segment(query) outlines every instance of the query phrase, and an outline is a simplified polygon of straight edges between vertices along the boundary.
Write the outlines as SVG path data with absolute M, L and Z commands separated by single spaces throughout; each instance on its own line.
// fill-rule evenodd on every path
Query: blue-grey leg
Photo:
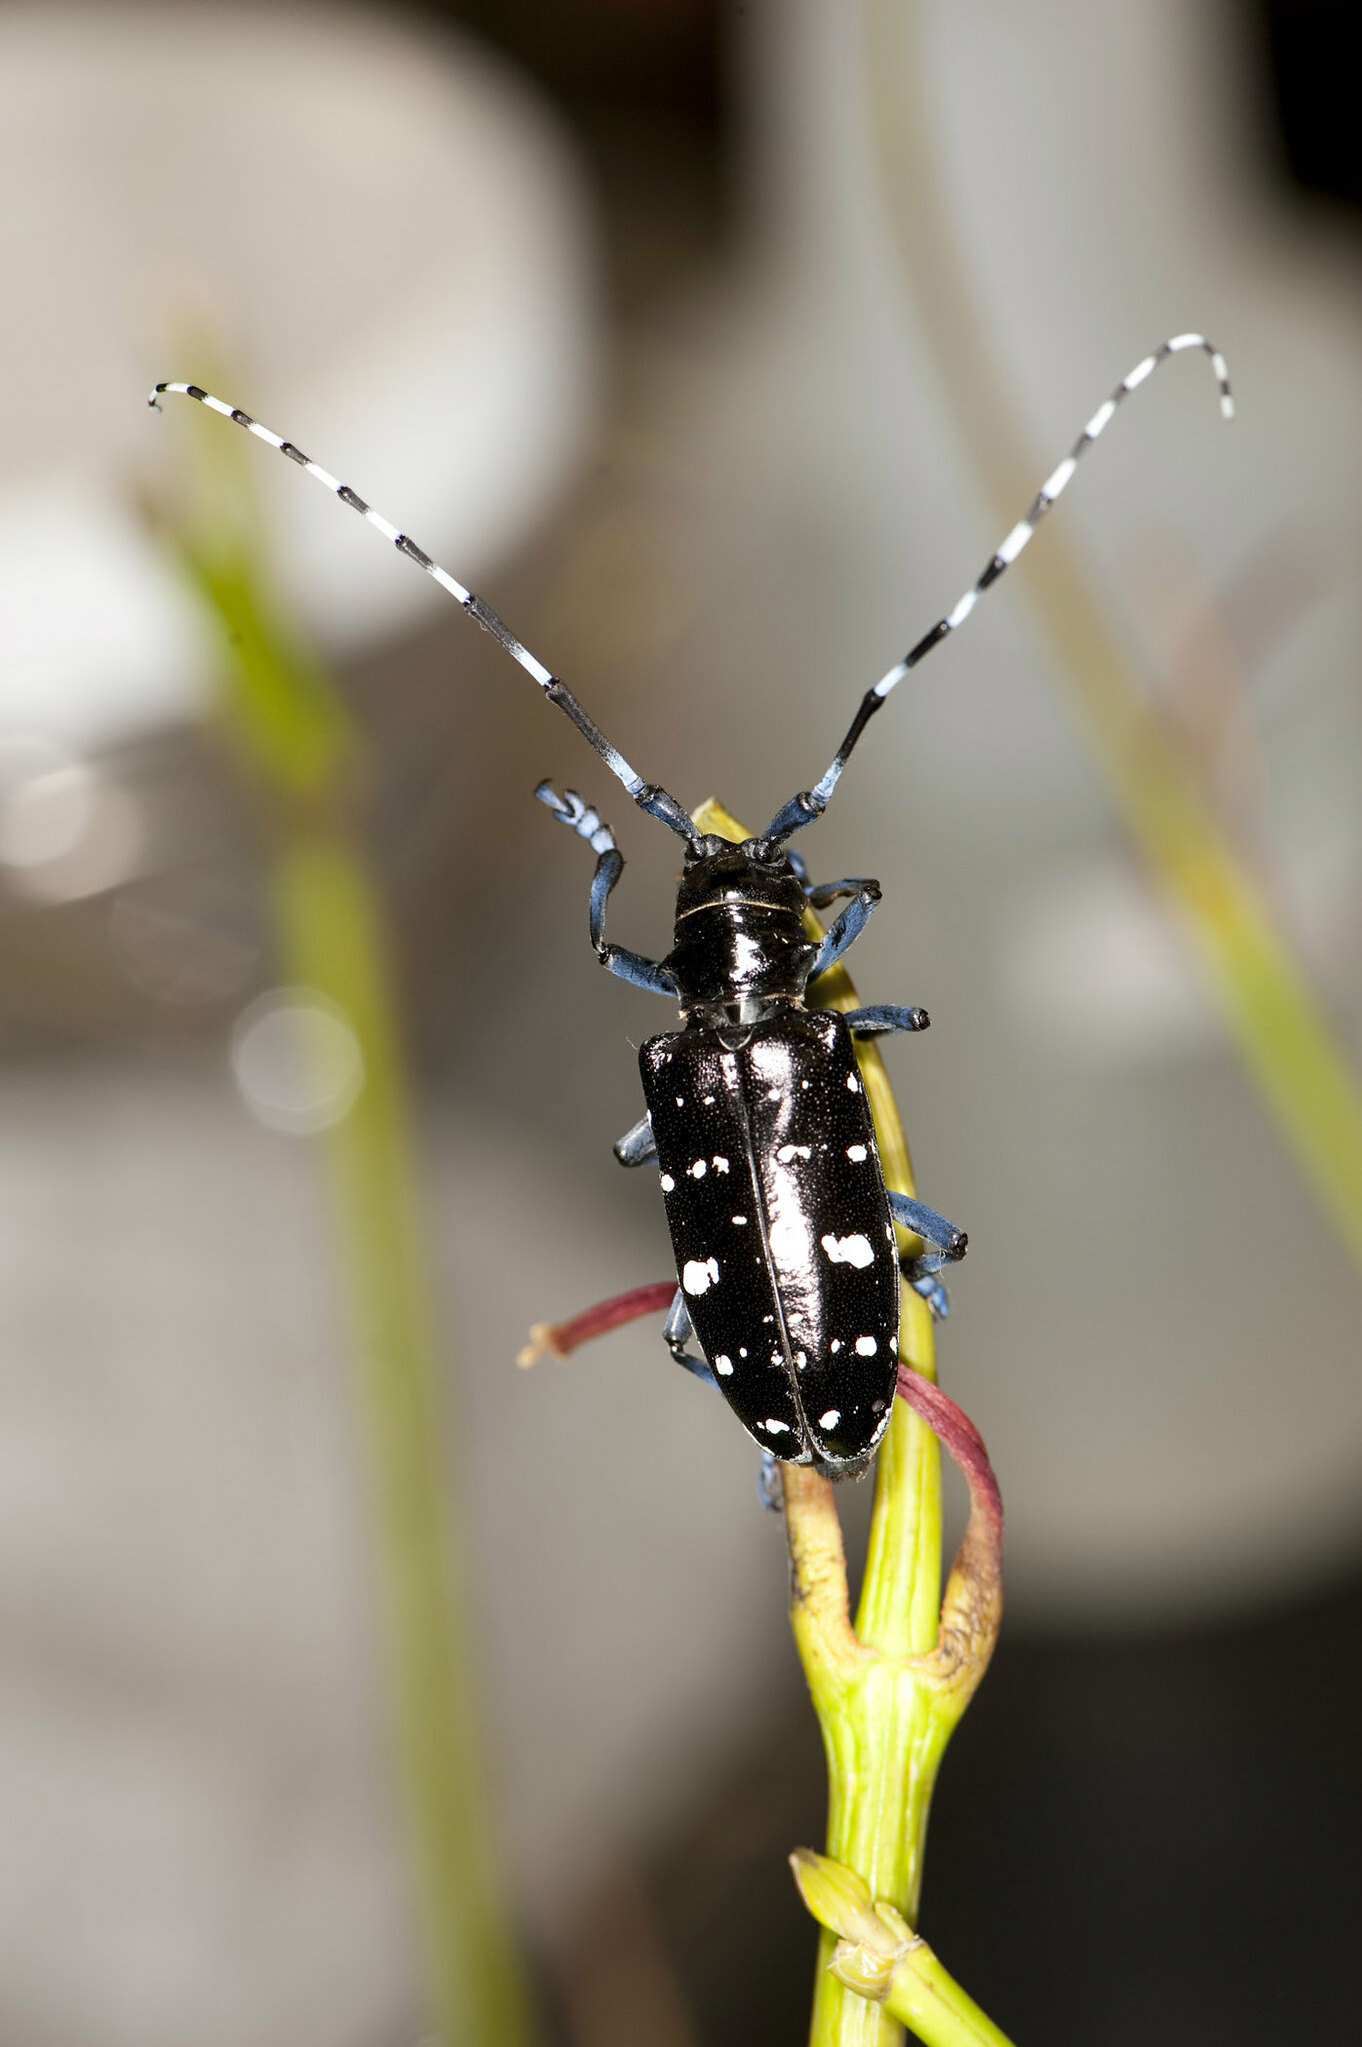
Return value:
M 882 892 L 878 881 L 866 881 L 859 886 L 858 893 L 826 933 L 808 977 L 812 980 L 834 965 L 857 939 L 881 898 Z
M 759 1476 L 759 1497 L 762 1505 L 769 1511 L 780 1512 L 783 1506 L 783 1486 L 778 1460 L 770 1449 L 762 1449 Z
M 943 1321 L 948 1318 L 950 1311 L 949 1297 L 943 1284 L 933 1275 L 910 1281 L 913 1288 L 926 1302 L 934 1321 Z
M 925 1204 L 900 1193 L 890 1191 L 888 1197 L 894 1220 L 941 1250 L 945 1262 L 954 1262 L 964 1256 L 968 1245 L 968 1235 Z
M 930 1027 L 930 1017 L 924 1008 L 887 1005 L 873 1005 L 843 1013 L 844 1020 L 857 1037 L 865 1038 L 893 1033 L 922 1031 Z
M 613 1146 L 614 1155 L 621 1166 L 636 1167 L 656 1158 L 657 1152 L 652 1130 L 650 1114 L 646 1113 Z
M 607 944 L 603 935 L 608 897 L 619 880 L 624 864 L 611 831 L 596 811 L 570 789 L 561 798 L 546 780 L 536 788 L 535 794 L 562 823 L 588 842 L 598 856 L 590 892 L 590 940 L 601 964 L 614 975 L 646 991 L 673 998 L 678 994 L 672 976 L 658 963 L 626 949 Z
M 833 882 L 818 884 L 808 881 L 806 869 L 800 877 L 804 885 L 804 891 L 811 907 L 817 909 L 825 907 L 837 900 L 860 895 L 863 891 L 869 889 L 879 895 L 879 885 L 877 881 L 867 878 L 845 878 Z M 793 863 L 798 856 L 787 850 L 786 856 Z
M 664 1325 L 663 1336 L 674 1360 L 702 1382 L 712 1386 L 717 1384 L 708 1364 L 702 1357 L 696 1357 L 685 1348 L 694 1333 L 687 1310 L 683 1293 L 678 1288 Z
M 682 1292 L 678 1289 L 664 1327 L 664 1337 L 674 1360 L 704 1383 L 717 1388 L 717 1382 L 707 1363 L 701 1358 L 694 1357 L 685 1347 L 694 1334 Z M 777 1460 L 771 1451 L 762 1449 L 759 1477 L 759 1495 L 762 1505 L 770 1510 L 779 1511 L 783 1505 L 783 1493 Z
M 949 1313 L 949 1299 L 944 1286 L 936 1275 L 950 1262 L 945 1253 L 927 1253 L 916 1258 L 906 1257 L 900 1259 L 900 1269 L 905 1280 L 927 1303 L 934 1319 L 944 1321 Z

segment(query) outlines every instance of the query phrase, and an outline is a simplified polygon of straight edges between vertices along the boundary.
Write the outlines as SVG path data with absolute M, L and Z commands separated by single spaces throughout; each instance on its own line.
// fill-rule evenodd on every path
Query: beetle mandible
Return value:
M 866 694 L 827 772 L 783 806 L 760 835 L 739 845 L 702 833 L 676 798 L 637 774 L 572 694 L 483 602 L 340 480 L 246 413 L 190 383 L 158 383 L 148 401 L 184 394 L 233 421 L 313 475 L 456 598 L 571 720 L 639 807 L 686 842 L 671 953 L 655 962 L 605 941 L 605 913 L 624 864 L 610 828 L 582 797 L 541 784 L 535 794 L 598 855 L 590 892 L 590 938 L 600 963 L 623 980 L 679 1002 L 682 1028 L 646 1041 L 639 1058 L 647 1113 L 614 1147 L 622 1165 L 657 1161 L 680 1282 L 663 1332 L 674 1357 L 717 1386 L 764 1452 L 843 1478 L 864 1470 L 889 1422 L 897 1376 L 901 1272 L 939 1317 L 948 1306 L 938 1273 L 966 1251 L 966 1234 L 924 1204 L 887 1190 L 853 1047 L 853 1036 L 917 1031 L 929 1023 L 923 1009 L 876 1005 L 845 1014 L 806 1007 L 808 987 L 839 960 L 863 930 L 882 893 L 872 878 L 814 884 L 787 840 L 821 816 L 865 727 L 906 674 L 958 627 L 1018 556 L 1122 401 L 1172 355 L 1195 348 L 1209 355 L 1226 419 L 1234 414 L 1226 361 L 1203 335 L 1174 336 L 1136 365 L 1099 408 L 970 589 Z M 818 947 L 805 936 L 805 910 L 846 902 Z M 922 1239 L 924 1251 L 900 1258 L 895 1223 Z M 697 1338 L 703 1361 L 686 1349 Z

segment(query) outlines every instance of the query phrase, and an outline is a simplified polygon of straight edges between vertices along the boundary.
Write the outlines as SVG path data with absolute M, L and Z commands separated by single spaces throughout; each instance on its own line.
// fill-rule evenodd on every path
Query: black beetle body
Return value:
M 637 1165 L 657 1153 L 681 1285 L 664 1332 L 675 1356 L 716 1383 L 764 1451 L 844 1477 L 864 1467 L 886 1426 L 896 1385 L 900 1271 L 939 1315 L 948 1305 L 935 1274 L 965 1251 L 965 1235 L 926 1205 L 886 1188 L 853 1049 L 852 1035 L 924 1028 L 924 1011 L 883 1007 L 842 1015 L 805 1008 L 806 987 L 854 942 L 881 893 L 871 880 L 810 887 L 783 842 L 822 815 L 865 728 L 904 677 L 959 627 L 1017 558 L 1119 406 L 1165 361 L 1188 349 L 1208 355 L 1226 419 L 1234 413 L 1225 359 L 1202 334 L 1175 335 L 1135 366 L 1100 407 L 971 587 L 864 695 L 837 753 L 819 780 L 784 803 L 761 836 L 738 845 L 702 834 L 678 799 L 637 773 L 564 683 L 524 645 L 498 615 L 350 487 L 250 415 L 190 383 L 158 383 L 149 403 L 172 391 L 223 415 L 309 473 L 456 599 L 563 712 L 640 809 L 687 842 L 671 954 L 659 963 L 604 941 L 605 909 L 624 864 L 608 825 L 580 797 L 542 785 L 536 793 L 598 856 L 590 897 L 591 942 L 603 966 L 634 985 L 680 1001 L 683 1029 L 647 1042 L 640 1057 L 650 1116 L 615 1146 L 622 1164 Z M 852 898 L 817 949 L 804 936 L 803 912 L 841 898 Z M 923 1238 L 926 1252 L 898 1260 L 894 1221 Z M 689 1333 L 698 1334 L 708 1367 L 685 1352 Z
M 721 1391 L 750 1434 L 779 1458 L 841 1469 L 863 1465 L 886 1425 L 896 1383 L 900 1278 L 896 1244 L 870 1113 L 847 1028 L 838 1014 L 785 1005 L 762 1021 L 732 1029 L 699 1025 L 648 1040 L 639 1058 L 658 1154 L 667 1217 L 689 1320 Z
M 676 984 L 686 1026 L 643 1045 L 640 1064 L 680 1283 L 691 1325 L 726 1401 L 761 1445 L 784 1461 L 810 1461 L 840 1476 L 865 1465 L 887 1424 L 896 1385 L 900 1296 L 899 1254 L 869 1109 L 849 1030 L 839 1013 L 807 1011 L 803 995 L 817 952 L 804 933 L 805 889 L 788 857 L 751 841 L 741 846 L 706 839 L 688 860 L 678 896 L 674 949 L 663 964 Z

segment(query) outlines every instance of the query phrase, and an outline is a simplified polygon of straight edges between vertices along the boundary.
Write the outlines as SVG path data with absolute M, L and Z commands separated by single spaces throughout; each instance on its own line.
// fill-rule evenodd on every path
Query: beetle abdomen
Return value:
M 640 1062 L 680 1281 L 697 1338 L 730 1404 L 753 1436 L 779 1457 L 845 1472 L 863 1464 L 886 1427 L 896 1382 L 899 1299 L 897 1250 L 869 1111 L 846 1024 L 835 1012 L 810 1013 L 789 1008 L 745 1029 L 692 1028 L 652 1039 L 642 1047 Z

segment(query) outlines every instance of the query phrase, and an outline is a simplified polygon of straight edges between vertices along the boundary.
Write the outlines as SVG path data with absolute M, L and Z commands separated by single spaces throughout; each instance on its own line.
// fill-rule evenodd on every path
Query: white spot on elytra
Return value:
M 734 1369 L 730 1358 L 725 1355 L 715 1357 L 715 1370 L 721 1376 L 730 1376 Z
M 707 1261 L 690 1260 L 685 1263 L 682 1273 L 682 1285 L 685 1292 L 696 1296 L 703 1295 L 712 1284 L 717 1284 L 719 1280 L 719 1268 L 716 1258 L 710 1257 Z
M 790 1433 L 789 1425 L 777 1418 L 771 1418 L 759 1425 L 772 1434 Z
M 697 1179 L 704 1177 L 707 1170 L 706 1160 L 702 1159 L 697 1159 L 690 1169 L 690 1174 Z
M 804 1369 L 807 1365 L 808 1361 L 806 1353 L 801 1350 L 796 1354 L 795 1361 L 797 1368 Z
M 673 1177 L 670 1174 L 664 1173 L 660 1175 L 660 1184 L 663 1191 L 669 1193 L 674 1190 L 675 1184 Z
M 714 1167 L 717 1172 L 727 1174 L 729 1171 L 729 1161 L 727 1157 L 720 1155 L 714 1155 L 712 1162 Z
M 801 1146 L 793 1144 L 787 1144 L 779 1148 L 776 1155 L 779 1162 L 788 1163 L 797 1156 L 807 1160 L 811 1157 L 811 1148 L 807 1146 Z
M 847 1087 L 849 1091 L 855 1093 L 860 1091 L 860 1082 L 856 1074 L 850 1072 L 847 1077 Z
M 855 1350 L 857 1355 L 867 1357 L 877 1354 L 878 1345 L 876 1338 L 872 1336 L 861 1336 L 856 1339 Z
M 684 1107 L 684 1097 L 676 1097 L 675 1101 L 678 1108 Z
M 834 1408 L 827 1411 L 819 1418 L 819 1427 L 830 1430 L 836 1427 L 841 1419 L 840 1411 Z
M 739 1356 L 745 1358 L 748 1354 L 746 1347 L 739 1347 Z
M 740 1226 L 747 1224 L 748 1220 L 747 1216 L 742 1214 L 734 1214 L 731 1218 L 732 1224 Z
M 867 1237 L 858 1233 L 841 1238 L 831 1235 L 825 1235 L 820 1239 L 823 1250 L 832 1263 L 846 1263 L 860 1269 L 870 1265 L 874 1259 L 873 1249 Z
M 714 1104 L 716 1098 L 712 1094 L 704 1096 L 703 1101 L 703 1106 L 710 1106 Z
M 781 1100 L 781 1094 L 779 1089 L 773 1089 L 768 1092 L 767 1101 L 777 1102 Z
M 807 1255 L 808 1239 L 806 1227 L 800 1217 L 786 1214 L 771 1223 L 768 1236 L 771 1252 L 778 1262 L 785 1264 L 803 1263 Z
M 861 1144 L 854 1144 L 847 1147 L 846 1154 L 847 1158 L 853 1162 L 864 1162 L 868 1156 L 868 1150 L 866 1146 Z
M 805 1079 L 801 1081 L 801 1090 L 807 1090 L 810 1088 L 811 1084 L 809 1080 Z
M 780 1351 L 772 1351 L 770 1361 L 773 1366 L 778 1366 L 783 1362 Z

